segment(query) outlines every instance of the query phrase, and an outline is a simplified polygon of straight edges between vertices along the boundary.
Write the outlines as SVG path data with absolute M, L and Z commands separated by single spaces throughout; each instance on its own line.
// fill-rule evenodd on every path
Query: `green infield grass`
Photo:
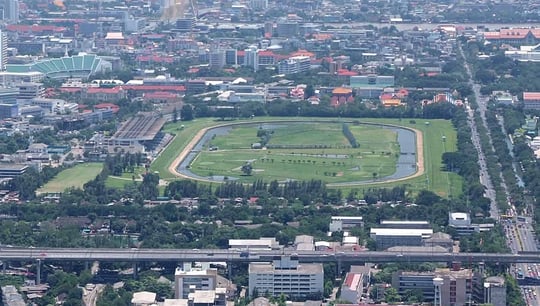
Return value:
M 68 188 L 82 188 L 85 183 L 95 178 L 101 171 L 103 167 L 103 163 L 83 163 L 70 168 L 66 169 L 61 172 L 37 191 L 39 193 L 53 193 L 62 192 Z

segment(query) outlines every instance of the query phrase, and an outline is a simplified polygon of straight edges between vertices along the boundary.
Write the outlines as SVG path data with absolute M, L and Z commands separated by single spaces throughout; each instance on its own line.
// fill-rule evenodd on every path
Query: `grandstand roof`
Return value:
M 153 113 L 145 113 L 141 112 L 123 124 L 118 131 L 114 134 L 113 138 L 118 140 L 141 141 L 145 141 L 154 139 L 157 134 L 161 129 L 165 123 L 166 120 L 162 117 Z
M 43 59 L 30 64 L 10 64 L 6 65 L 6 71 L 11 72 L 24 72 L 37 71 L 43 73 L 48 77 L 55 78 L 80 77 L 88 78 L 92 74 L 102 69 L 102 64 L 106 62 L 96 55 L 90 54 L 83 54 L 75 56 L 50 59 Z

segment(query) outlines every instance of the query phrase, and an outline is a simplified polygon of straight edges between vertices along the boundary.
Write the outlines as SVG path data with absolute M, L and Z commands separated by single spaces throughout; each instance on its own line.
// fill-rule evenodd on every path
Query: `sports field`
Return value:
M 399 152 L 396 132 L 376 126 L 348 126 L 361 147 L 353 149 L 342 131 L 342 123 L 321 122 L 313 124 L 303 123 L 272 124 L 266 129 L 264 125 L 236 126 L 226 135 L 215 137 L 191 164 L 191 172 L 201 176 L 224 176 L 234 178 L 244 182 L 250 182 L 257 179 L 285 181 L 286 180 L 299 180 L 320 179 L 327 182 L 342 182 L 371 180 L 376 177 L 383 177 L 394 173 Z M 264 130 L 270 137 L 265 149 L 252 149 L 251 144 L 261 141 L 256 134 Z M 253 170 L 251 175 L 243 175 L 242 166 L 246 163 L 251 163 Z M 217 151 L 209 151 L 209 147 L 218 147 Z
M 101 171 L 103 167 L 103 163 L 83 163 L 67 169 L 60 172 L 57 176 L 47 183 L 36 192 L 41 193 L 55 193 L 62 192 L 68 188 L 81 188 L 87 182 L 95 178 Z

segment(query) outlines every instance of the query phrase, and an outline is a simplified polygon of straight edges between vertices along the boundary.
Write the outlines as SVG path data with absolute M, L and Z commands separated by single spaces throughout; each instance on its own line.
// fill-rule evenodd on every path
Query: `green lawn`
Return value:
M 375 126 L 356 126 L 353 132 L 363 144 L 360 148 L 351 148 L 347 140 L 343 135 L 341 123 L 322 122 L 314 124 L 300 123 L 275 124 L 268 130 L 272 134 L 268 145 L 293 146 L 303 145 L 328 146 L 327 148 L 302 148 L 278 149 L 274 148 L 265 150 L 250 149 L 250 144 L 259 141 L 256 137 L 259 125 L 237 126 L 226 135 L 214 137 L 211 145 L 220 147 L 218 151 L 202 151 L 191 165 L 191 170 L 201 176 L 208 176 L 217 175 L 238 178 L 242 181 L 249 182 L 259 178 L 282 181 L 289 179 L 301 180 L 320 179 L 329 182 L 363 181 L 373 179 L 374 172 L 377 176 L 386 176 L 394 173 L 399 148 L 397 144 L 396 133 L 390 130 Z M 253 165 L 253 176 L 244 176 L 241 168 L 247 161 Z M 377 137 L 377 141 L 368 141 L 373 137 Z
M 372 187 L 389 187 L 405 184 L 414 192 L 423 189 L 431 190 L 444 197 L 460 195 L 461 191 L 462 179 L 456 174 L 442 171 L 442 154 L 446 151 L 456 151 L 456 132 L 449 120 L 429 120 L 429 125 L 425 125 L 425 121 L 418 119 L 416 124 L 411 123 L 408 119 L 350 119 L 364 122 L 393 124 L 417 129 L 422 131 L 424 140 L 424 153 L 426 174 L 415 178 L 393 183 L 386 183 L 363 185 L 356 187 L 338 187 L 346 192 L 352 189 L 361 193 L 364 189 Z M 228 123 L 229 122 L 218 122 L 210 118 L 204 118 L 188 122 L 170 123 L 165 126 L 165 131 L 177 135 L 171 143 L 152 164 L 151 171 L 158 171 L 162 179 L 171 180 L 177 179 L 173 174 L 169 173 L 167 168 L 198 131 L 209 126 Z M 360 152 L 368 153 L 362 150 L 366 142 L 370 142 L 372 146 L 380 146 L 374 151 L 387 151 L 392 149 L 391 145 L 392 135 L 387 139 L 382 135 L 373 130 L 366 133 L 360 130 L 372 128 L 368 126 L 356 126 L 349 123 L 349 127 L 360 145 Z M 237 135 L 235 130 L 224 140 L 219 140 L 219 136 L 212 140 L 212 145 L 218 146 L 220 151 L 207 153 L 220 153 L 221 149 L 233 148 L 232 146 L 243 146 L 247 149 L 251 143 L 257 142 L 256 131 L 247 131 L 240 127 Z M 217 158 L 205 157 L 206 153 L 196 160 L 208 169 L 201 169 L 201 174 L 206 176 L 211 172 L 217 176 L 218 172 L 210 169 L 227 169 L 237 175 L 241 172 L 234 172 L 239 164 L 219 166 L 203 163 L 215 162 Z M 286 159 L 287 166 L 293 168 L 297 171 L 313 168 L 311 164 L 295 163 L 288 164 L 289 157 L 279 159 L 274 156 L 274 165 L 282 159 Z M 289 120 L 293 118 L 273 117 L 255 118 L 256 121 L 269 121 Z M 307 122 L 320 121 L 326 121 L 322 118 L 294 118 L 294 120 Z M 238 155 L 236 159 L 240 160 L 247 159 L 263 158 L 262 156 L 244 157 Z M 265 180 L 267 174 L 271 174 L 271 170 L 255 172 L 260 174 Z M 254 165 L 255 170 L 260 169 L 265 162 L 256 161 Z M 231 123 L 248 122 L 257 123 L 252 120 L 238 120 Z M 326 179 L 338 181 L 341 177 L 333 177 L 325 176 Z M 316 158 L 310 158 L 315 161 L 315 166 L 318 164 Z M 442 142 L 442 136 L 446 136 L 446 141 Z M 325 119 L 329 122 L 336 119 Z M 302 158 L 294 157 L 295 161 Z M 335 172 L 329 169 L 325 172 Z M 320 170 L 313 170 L 316 174 Z M 329 154 L 334 153 L 327 150 Z M 306 178 L 310 175 L 306 173 Z
M 60 172 L 57 176 L 47 183 L 36 192 L 41 193 L 50 193 L 63 192 L 65 189 L 74 187 L 77 188 L 82 188 L 85 183 L 95 178 L 101 171 L 103 167 L 103 163 L 83 163 L 67 169 Z

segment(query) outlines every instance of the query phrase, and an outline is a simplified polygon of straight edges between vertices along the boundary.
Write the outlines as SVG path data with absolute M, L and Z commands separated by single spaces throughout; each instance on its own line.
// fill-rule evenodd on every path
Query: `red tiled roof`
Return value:
M 540 100 L 540 92 L 524 92 L 523 95 L 523 99 L 526 100 Z
M 143 96 L 144 98 L 149 99 L 160 99 L 175 98 L 179 97 L 174 93 L 172 92 L 160 91 L 156 91 L 158 92 L 153 92 L 145 93 Z
M 165 91 L 180 92 L 184 92 L 186 88 L 182 85 L 125 85 L 121 87 L 125 89 L 125 90 L 144 91 Z
M 354 71 L 350 71 L 346 69 L 339 69 L 337 73 L 340 76 L 357 76 L 358 74 L 358 73 Z
M 271 51 L 269 50 L 262 50 L 258 52 L 258 56 L 260 57 L 261 56 L 267 56 L 272 57 L 276 55 Z
M 42 32 L 46 31 L 59 32 L 63 32 L 67 30 L 67 28 L 65 27 L 59 27 L 52 25 L 9 25 L 6 27 L 8 31 L 19 32 Z
M 95 94 L 99 93 L 110 94 L 117 94 L 122 91 L 122 87 L 118 86 L 111 88 L 92 87 L 87 88 L 87 94 Z
M 237 56 L 245 56 L 245 51 L 243 50 L 238 50 L 237 52 Z
M 61 90 L 59 91 L 66 93 L 76 93 L 81 91 L 82 90 L 81 88 L 73 87 L 62 87 L 58 89 Z

